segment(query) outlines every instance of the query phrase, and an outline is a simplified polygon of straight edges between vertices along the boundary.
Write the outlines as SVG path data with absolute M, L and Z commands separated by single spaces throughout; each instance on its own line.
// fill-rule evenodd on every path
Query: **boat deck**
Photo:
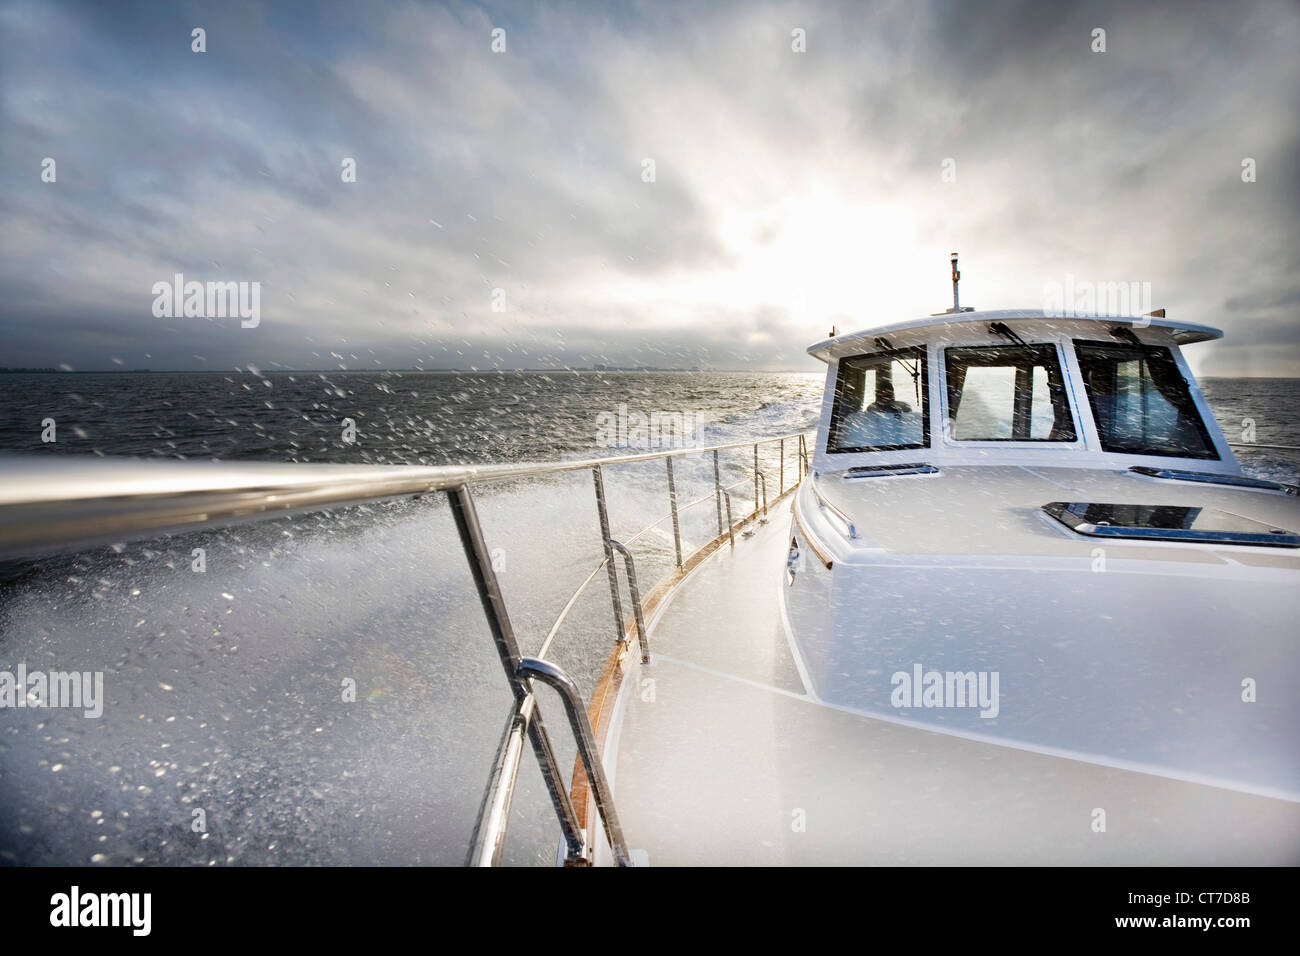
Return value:
M 984 743 L 876 719 L 825 704 L 809 694 L 783 621 L 784 560 L 790 537 L 790 502 L 786 499 L 754 534 L 718 551 L 691 574 L 650 624 L 651 664 L 637 673 L 611 758 L 615 800 L 630 847 L 646 850 L 651 865 L 1075 864 L 1300 864 L 1300 804 Z M 1097 808 L 1105 810 L 1106 832 L 1093 832 Z

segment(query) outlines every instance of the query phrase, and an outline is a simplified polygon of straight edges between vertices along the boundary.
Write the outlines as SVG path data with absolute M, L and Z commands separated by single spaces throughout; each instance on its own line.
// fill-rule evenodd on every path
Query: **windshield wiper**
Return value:
M 1003 322 L 992 322 L 988 328 L 989 332 L 1006 338 L 1015 344 L 1022 346 L 1028 345 L 1022 338 Z

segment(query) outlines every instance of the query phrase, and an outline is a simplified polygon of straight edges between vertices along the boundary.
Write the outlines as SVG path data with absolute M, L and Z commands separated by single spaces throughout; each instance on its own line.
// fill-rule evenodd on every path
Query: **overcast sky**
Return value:
M 963 305 L 1041 308 L 1048 283 L 1146 281 L 1170 317 L 1222 327 L 1228 340 L 1188 349 L 1202 374 L 1300 375 L 1300 56 L 1300 3 L 907 3 L 673 3 L 574 4 L 0 3 L 0 365 L 129 368 L 543 367 L 599 364 L 818 369 L 803 350 L 835 324 L 844 330 L 915 317 L 949 306 L 948 253 L 961 251 Z M 152 286 L 178 272 L 188 280 L 261 282 L 261 321 L 154 317 Z M 206 53 L 192 52 L 192 28 L 206 30 Z M 356 183 L 342 181 L 344 158 L 356 160 Z M 44 158 L 55 159 L 56 181 L 41 181 Z M 1255 160 L 1256 182 L 1242 182 L 1243 159 Z M 1105 29 L 1105 53 L 1093 52 L 1093 29 Z M 493 52 L 493 29 L 504 29 L 505 52 Z

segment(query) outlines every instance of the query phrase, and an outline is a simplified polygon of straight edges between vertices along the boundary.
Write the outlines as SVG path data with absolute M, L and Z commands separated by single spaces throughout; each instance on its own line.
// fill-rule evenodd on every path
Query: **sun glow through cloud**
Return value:
M 331 353 L 369 349 L 383 365 L 492 366 L 640 363 L 811 369 L 804 348 L 827 333 L 939 312 L 950 304 L 947 255 L 963 254 L 963 302 L 981 307 L 1040 308 L 1046 286 L 1072 276 L 1096 282 L 1148 282 L 1170 316 L 1224 328 L 1228 338 L 1188 353 L 1210 374 L 1300 374 L 1300 266 L 1290 232 L 1300 212 L 1299 10 L 1265 0 L 1187 18 L 1174 6 L 1101 3 L 1087 10 L 1014 3 L 995 18 L 964 3 L 657 5 L 592 13 L 580 7 L 400 6 L 357 19 L 342 5 L 250 22 L 245 7 L 211 7 L 209 35 L 241 37 L 193 55 L 183 13 L 9 3 L 0 8 L 0 153 L 8 179 L 0 217 L 0 317 L 11 364 L 103 367 L 108 350 L 133 366 L 234 367 L 258 357 L 288 367 L 315 367 Z M 179 272 L 203 281 L 261 281 L 265 297 L 255 341 L 217 322 L 159 325 L 149 312 L 150 286 Z M 1113 43 L 1103 57 L 1088 50 L 1095 19 L 1106 20 Z M 509 26 L 509 51 L 494 55 L 487 38 L 498 21 Z M 40 182 L 38 163 L 58 156 L 58 185 Z M 793 23 L 807 32 L 806 53 L 791 50 Z M 1258 165 L 1256 182 L 1241 181 L 1243 156 Z M 339 180 L 344 157 L 356 162 L 356 182 Z

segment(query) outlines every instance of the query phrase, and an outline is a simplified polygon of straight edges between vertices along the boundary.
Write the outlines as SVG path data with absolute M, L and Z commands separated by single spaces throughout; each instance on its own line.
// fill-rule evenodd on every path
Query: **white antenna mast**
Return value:
M 942 313 L 935 313 L 936 315 L 941 314 L 950 314 L 968 312 L 974 312 L 974 307 L 961 307 L 959 299 L 959 287 L 960 273 L 958 269 L 958 253 L 954 251 L 951 255 L 951 274 L 953 290 L 953 306 Z

